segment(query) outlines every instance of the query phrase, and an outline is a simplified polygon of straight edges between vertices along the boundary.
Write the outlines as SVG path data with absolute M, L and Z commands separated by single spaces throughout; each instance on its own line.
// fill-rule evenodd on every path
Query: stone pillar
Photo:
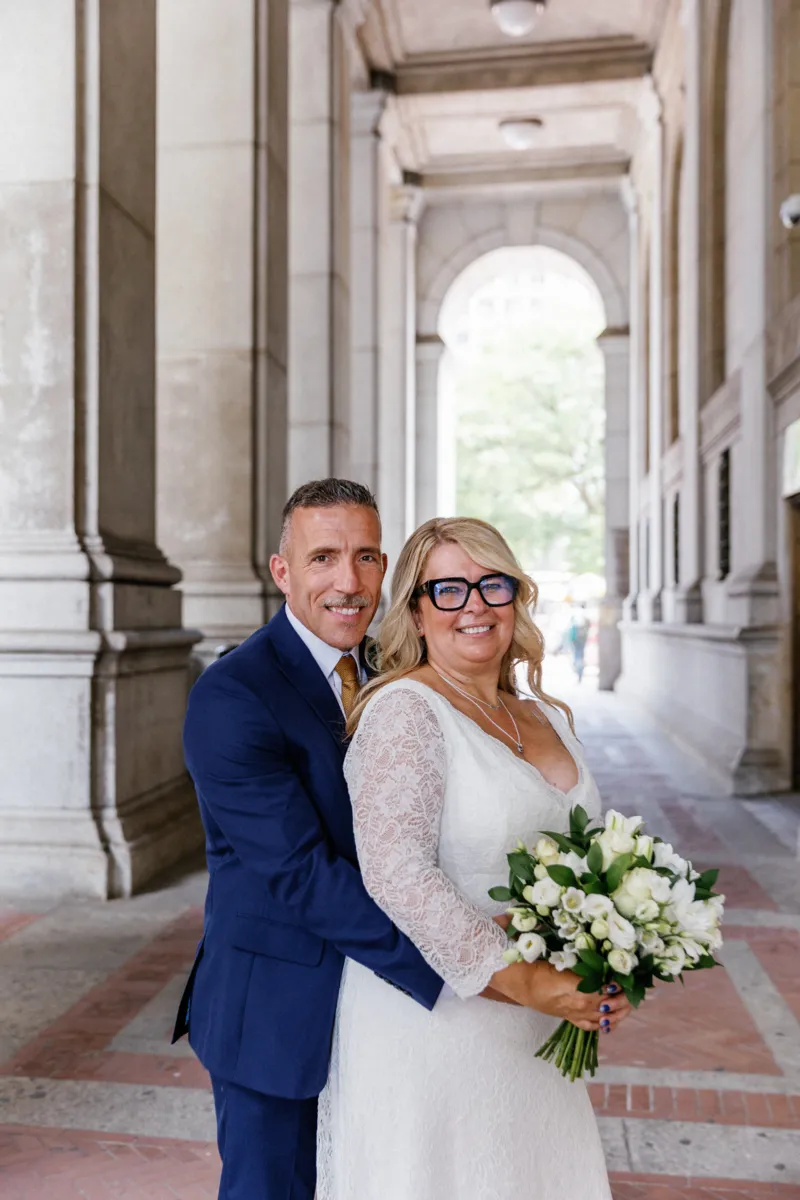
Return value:
M 438 335 L 418 336 L 416 343 L 416 506 L 413 526 L 418 525 L 440 514 L 439 493 L 439 462 L 441 426 L 439 400 L 440 365 L 445 348 L 443 341 Z
M 642 417 L 642 374 L 643 352 L 642 342 L 643 326 L 642 314 L 639 198 L 630 181 L 626 181 L 623 191 L 623 199 L 627 208 L 629 223 L 629 383 L 628 406 L 628 479 L 629 533 L 628 546 L 629 580 L 627 595 L 623 603 L 623 619 L 628 622 L 636 621 L 639 615 L 640 545 L 639 524 L 643 426 Z
M 643 127 L 652 158 L 652 188 L 650 200 L 649 343 L 649 457 L 650 467 L 649 528 L 649 586 L 640 600 L 640 619 L 658 623 L 662 618 L 662 596 L 664 585 L 664 531 L 662 485 L 662 462 L 664 435 L 664 388 L 663 367 L 665 278 L 664 273 L 664 132 L 661 100 L 651 82 L 651 89 L 645 96 L 642 115 Z
M 350 472 L 349 420 L 351 352 L 350 347 L 350 92 L 348 47 L 336 0 L 291 0 L 290 23 L 289 363 L 289 490 L 310 479 Z
M 0 257 L 3 310 L 0 385 L 0 704 L 0 876 L 4 893 L 74 894 L 101 897 L 128 895 L 152 875 L 202 845 L 196 805 L 183 765 L 180 736 L 193 635 L 181 627 L 180 575 L 157 548 L 155 533 L 155 336 L 156 0 L 90 0 L 80 3 L 48 3 L 45 31 L 40 5 L 5 5 L 0 12 L 4 88 L 14 88 L 14 120 L 4 122 L 0 134 L 0 203 L 6 235 Z
M 606 594 L 600 607 L 599 640 L 599 686 L 601 690 L 612 690 L 621 670 L 621 643 L 619 625 L 629 585 L 629 446 L 630 336 L 628 330 L 608 329 L 597 339 L 605 360 L 605 397 L 606 409 L 605 464 L 606 489 L 605 506 L 605 534 Z
M 385 269 L 381 281 L 381 344 L 383 348 L 380 371 L 378 500 L 383 522 L 384 547 L 389 558 L 390 574 L 407 535 L 415 525 L 416 388 L 415 337 L 416 309 L 416 257 L 417 227 L 422 205 L 422 193 L 419 187 L 407 184 L 392 189 L 390 215 L 384 250 Z
M 205 634 L 199 656 L 206 662 L 220 643 L 240 642 L 266 619 L 276 600 L 267 562 L 278 542 L 280 515 L 287 492 L 286 372 L 287 352 L 287 86 L 288 0 L 244 0 L 229 8 L 204 0 L 159 0 L 158 389 L 159 534 L 167 551 L 182 568 L 186 620 Z
M 679 198 L 679 336 L 678 340 L 679 430 L 682 446 L 682 482 L 680 492 L 680 509 L 678 582 L 673 599 L 673 617 L 677 623 L 697 623 L 702 621 L 702 475 L 700 449 L 701 349 L 700 333 L 702 319 L 700 264 L 703 244 L 703 223 L 709 220 L 703 189 L 702 152 L 704 112 L 703 96 L 705 59 L 703 10 L 699 0 L 683 0 L 682 21 L 684 29 L 686 106 L 683 160 L 682 194 Z
M 380 125 L 387 101 L 387 92 L 377 90 L 353 93 L 351 105 L 352 224 L 351 243 L 352 359 L 351 370 L 350 443 L 350 476 L 374 490 L 377 485 L 378 457 L 378 400 L 380 381 L 380 284 L 382 219 L 386 184 L 382 167 Z
M 778 496 L 774 405 L 767 387 L 767 350 L 770 303 L 771 235 L 775 217 L 772 189 L 772 6 L 770 0 L 756 0 L 746 10 L 748 44 L 747 57 L 750 104 L 748 110 L 748 139 L 743 152 L 748 184 L 748 203 L 743 212 L 743 228 L 736 230 L 741 243 L 738 268 L 747 281 L 748 326 L 754 335 L 741 360 L 741 432 L 732 470 L 732 494 L 734 518 L 734 574 L 728 585 L 728 620 L 740 626 L 768 626 L 779 621 L 779 595 L 777 569 Z M 739 186 L 734 178 L 728 187 Z

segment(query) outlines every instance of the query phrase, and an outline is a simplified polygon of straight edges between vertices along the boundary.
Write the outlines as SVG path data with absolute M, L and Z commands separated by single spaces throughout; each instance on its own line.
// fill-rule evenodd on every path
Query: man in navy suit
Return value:
M 195 783 L 205 832 L 209 875 L 203 937 L 178 1015 L 175 1038 L 185 1033 L 212 1080 L 222 1163 L 220 1200 L 311 1200 L 314 1194 L 317 1096 L 325 1085 L 341 974 L 346 956 L 363 964 L 431 1010 L 443 985 L 412 944 L 367 896 L 358 868 L 350 805 L 342 769 L 345 750 L 345 717 L 365 676 L 364 638 L 379 601 L 387 562 L 380 549 L 380 522 L 374 498 L 362 485 L 330 478 L 300 487 L 285 506 L 280 552 L 271 559 L 271 572 L 287 603 L 269 623 L 203 673 L 191 693 L 184 734 L 187 765 Z

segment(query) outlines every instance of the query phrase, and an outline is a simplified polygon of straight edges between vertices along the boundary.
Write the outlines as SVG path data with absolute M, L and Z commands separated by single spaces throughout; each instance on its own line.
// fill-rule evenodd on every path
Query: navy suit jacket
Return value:
M 413 945 L 367 895 L 358 867 L 351 808 L 342 768 L 345 750 L 344 719 L 329 684 L 282 610 L 269 623 L 203 673 L 191 692 L 184 731 L 186 762 L 195 783 L 205 834 L 209 874 L 203 937 L 178 1015 L 175 1038 L 188 1030 L 192 1047 L 211 1074 L 266 1094 L 299 1099 L 318 1095 L 327 1078 L 334 1018 L 345 956 L 357 960 L 431 1010 L 443 984 Z

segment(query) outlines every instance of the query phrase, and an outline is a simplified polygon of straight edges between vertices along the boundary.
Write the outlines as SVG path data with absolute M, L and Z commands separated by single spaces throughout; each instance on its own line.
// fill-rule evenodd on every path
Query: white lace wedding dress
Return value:
M 507 853 L 519 837 L 531 845 L 541 829 L 567 830 L 569 808 L 579 802 L 594 816 L 601 803 L 578 744 L 561 715 L 541 705 L 578 765 L 579 781 L 567 795 L 548 783 L 537 771 L 422 683 L 405 680 L 387 685 L 368 705 L 346 760 L 360 860 L 368 890 L 452 989 L 429 1012 L 352 960 L 347 963 L 340 995 L 329 1082 L 320 1100 L 317 1200 L 611 1200 L 599 1133 L 585 1086 L 564 1080 L 554 1066 L 534 1057 L 558 1022 L 533 1011 L 483 999 L 479 995 L 502 962 L 507 937 L 490 917 L 504 908 L 488 899 L 489 887 L 507 882 Z

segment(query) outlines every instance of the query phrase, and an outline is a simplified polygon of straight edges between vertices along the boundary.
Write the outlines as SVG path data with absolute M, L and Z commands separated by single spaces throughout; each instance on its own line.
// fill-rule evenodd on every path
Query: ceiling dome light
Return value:
M 500 121 L 499 128 L 502 136 L 509 147 L 516 150 L 523 150 L 530 149 L 537 144 L 539 130 L 543 124 L 542 120 L 536 116 L 531 118 L 513 118 Z
M 490 0 L 491 12 L 500 30 L 509 37 L 523 37 L 532 31 L 539 17 L 545 9 L 545 0 Z

